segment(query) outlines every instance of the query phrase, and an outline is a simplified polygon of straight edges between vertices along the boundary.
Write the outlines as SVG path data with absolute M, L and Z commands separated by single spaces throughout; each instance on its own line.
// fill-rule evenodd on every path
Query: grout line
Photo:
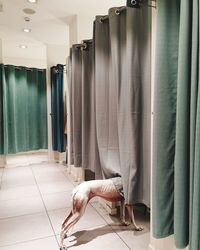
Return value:
M 52 238 L 56 236 L 54 235 L 50 235 L 52 236 L 43 237 L 30 240 L 17 242 L 12 244 L 10 244 L 0 245 L 0 249 L 3 247 L 13 246 L 17 245 L 31 242 L 40 240 L 45 239 Z
M 56 239 L 58 246 L 59 248 L 60 246 L 60 245 L 56 236 L 56 233 L 53 227 L 53 225 L 50 218 L 49 214 L 44 201 L 42 195 L 41 191 L 40 190 L 36 179 L 33 171 L 32 166 L 31 168 L 35 181 L 36 184 L 39 192 L 40 194 L 40 196 L 42 200 L 46 213 L 47 216 L 49 220 L 51 226 L 54 233 L 54 235 Z
M 119 237 L 121 241 L 127 246 L 129 250 L 131 250 L 131 249 L 128 244 L 124 241 L 116 231 L 117 230 L 114 230 L 110 224 L 109 225 L 105 219 L 97 209 L 91 204 L 90 204 L 96 211 L 103 219 L 110 228 L 118 237 L 118 239 Z
M 0 218 L 0 221 L 12 219 L 15 219 L 19 217 L 34 216 L 35 215 L 44 214 L 45 213 L 45 209 L 44 211 L 37 212 L 35 213 L 25 214 L 13 216 L 9 216 L 4 218 Z

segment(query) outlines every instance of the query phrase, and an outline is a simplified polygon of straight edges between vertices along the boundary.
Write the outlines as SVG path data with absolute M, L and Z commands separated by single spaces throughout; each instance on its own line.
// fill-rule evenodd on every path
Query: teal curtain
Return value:
M 52 146 L 54 151 L 63 152 L 65 151 L 65 145 L 64 124 L 64 110 L 63 89 L 63 74 L 64 66 L 60 64 L 56 66 L 51 67 L 51 108 L 52 128 Z
M 1 135 L 0 152 L 2 154 L 13 154 L 15 153 L 41 149 L 47 149 L 47 111 L 46 88 L 46 70 L 40 70 L 35 68 L 17 67 L 10 65 L 1 65 L 1 79 L 0 83 L 1 87 L 0 108 L 0 115 L 1 119 L 0 128 Z
M 0 64 L 0 154 L 1 156 L 4 152 L 3 147 L 4 143 L 3 130 L 3 66 L 4 65 Z
M 155 91 L 154 114 L 154 142 L 153 165 L 153 233 L 156 238 L 162 238 L 174 234 L 175 240 L 175 245 L 179 248 L 185 248 L 188 244 L 191 250 L 200 250 L 200 155 L 200 117 L 199 60 L 199 16 L 200 12 L 199 7 L 199 0 L 194 0 L 190 1 L 186 0 L 172 0 L 164 1 L 158 0 L 157 3 L 158 8 L 156 58 L 156 74 Z

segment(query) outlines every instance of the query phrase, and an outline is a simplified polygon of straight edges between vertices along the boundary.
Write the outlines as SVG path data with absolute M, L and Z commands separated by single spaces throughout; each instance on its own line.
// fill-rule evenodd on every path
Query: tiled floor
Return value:
M 38 164 L 4 169 L 0 169 L 0 250 L 42 250 L 46 249 L 51 250 L 59 250 L 59 236 L 61 223 L 69 211 L 71 205 L 70 200 L 71 192 L 74 186 L 74 184 L 67 172 L 65 167 L 58 164 Z M 129 249 L 136 250 L 147 250 L 148 248 L 150 234 L 149 215 L 141 212 L 141 210 L 136 211 L 136 220 L 146 228 L 141 232 L 134 232 L 130 226 L 126 227 L 119 224 L 118 216 L 109 216 L 105 209 L 94 200 L 87 207 L 86 212 L 81 220 L 75 225 L 71 236 L 65 242 L 69 249 L 74 250 L 96 250 L 100 249 L 109 250 L 113 249 L 118 250 L 125 250 Z

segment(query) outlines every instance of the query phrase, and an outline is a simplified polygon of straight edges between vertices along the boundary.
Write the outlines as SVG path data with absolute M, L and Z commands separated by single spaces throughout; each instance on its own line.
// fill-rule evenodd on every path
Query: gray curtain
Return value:
M 189 250 L 200 250 L 200 156 L 200 130 L 199 65 L 199 23 L 200 9 L 198 0 L 193 0 L 189 1 L 185 0 L 170 1 L 158 1 L 158 20 L 156 53 L 156 74 L 155 91 L 154 134 L 153 173 L 153 233 L 156 238 L 162 238 L 174 234 L 176 247 L 183 248 L 189 244 Z
M 113 81 L 111 81 L 111 61 L 110 36 L 109 21 L 107 20 L 101 23 L 101 16 L 97 16 L 95 23 L 94 37 L 95 41 L 95 78 L 96 112 L 96 118 L 97 140 L 99 152 L 100 162 L 104 177 L 109 178 L 120 175 L 119 147 L 118 138 L 117 113 L 117 93 Z
M 151 91 L 150 84 L 151 77 L 150 73 L 151 29 L 151 18 L 150 11 L 147 7 L 138 9 L 127 8 L 118 15 L 116 13 L 117 8 L 110 9 L 109 14 L 109 19 L 102 22 L 100 16 L 96 16 L 95 29 L 95 73 L 96 95 L 96 103 L 97 139 L 99 150 L 100 160 L 104 176 L 108 178 L 115 176 L 122 176 L 123 187 L 126 203 L 130 204 L 139 203 L 143 203 L 150 207 L 150 149 L 151 99 L 150 95 Z
M 84 44 L 86 44 L 86 48 L 82 50 L 82 167 L 86 169 L 90 169 L 91 171 L 95 173 L 95 178 L 100 178 L 102 177 L 99 159 L 98 149 L 97 147 L 96 128 L 95 105 L 95 101 L 94 68 L 94 55 L 93 40 L 84 40 Z
M 73 101 L 72 94 L 72 48 L 70 48 L 70 54 L 68 58 L 67 59 L 67 82 L 69 94 L 69 102 L 70 108 L 69 106 L 70 114 L 69 112 L 70 129 L 69 134 L 70 132 L 70 137 L 68 137 L 68 139 L 70 138 L 69 144 L 71 146 L 68 148 L 70 157 L 69 156 L 69 161 L 68 163 L 72 165 L 74 164 L 74 154 L 73 149 L 74 151 L 73 140 L 73 116 L 72 99 Z
M 81 167 L 82 163 L 82 51 L 75 45 L 73 45 L 72 48 L 72 76 L 71 74 L 72 79 L 71 86 L 72 86 L 71 91 L 72 91 L 71 95 L 72 103 L 72 126 L 73 145 L 72 143 L 73 148 L 73 152 L 74 166 L 77 167 Z

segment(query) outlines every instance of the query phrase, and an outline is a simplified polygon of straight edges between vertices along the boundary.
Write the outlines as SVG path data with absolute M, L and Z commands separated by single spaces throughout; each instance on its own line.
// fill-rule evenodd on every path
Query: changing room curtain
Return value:
M 2 138 L 0 146 L 1 146 L 0 152 L 3 154 L 13 154 L 18 152 L 22 152 L 40 149 L 47 149 L 47 112 L 46 89 L 46 70 L 40 70 L 35 68 L 17 67 L 10 65 L 1 65 L 1 79 L 0 83 L 1 87 L 0 107 L 1 121 L 0 125 L 1 137 Z
M 100 167 L 98 150 L 97 146 L 96 129 L 95 103 L 95 96 L 94 73 L 94 51 L 93 40 L 85 40 L 83 41 L 87 48 L 82 49 L 82 167 L 90 170 L 95 173 L 95 178 L 97 179 L 102 177 L 101 169 Z
M 51 67 L 51 109 L 52 129 L 52 146 L 53 150 L 60 152 L 65 152 L 65 147 L 64 122 L 64 110 L 63 89 L 63 72 L 64 66 L 60 64 L 56 66 Z
M 69 95 L 69 114 L 70 132 L 69 143 L 70 145 L 68 151 L 69 149 L 69 154 L 70 156 L 68 160 L 70 165 L 73 165 L 74 163 L 73 142 L 73 118 L 72 101 L 72 48 L 70 48 L 70 54 L 68 58 L 67 59 L 67 80 Z
M 82 163 L 82 50 L 79 48 L 77 48 L 77 45 L 73 45 L 72 48 L 72 78 L 72 83 L 71 81 L 72 87 L 72 94 L 71 98 L 72 104 L 72 121 L 73 127 L 72 131 L 73 135 L 73 152 L 74 166 L 77 167 L 81 167 Z
M 158 1 L 158 20 L 156 58 L 157 58 L 156 69 L 156 73 L 154 113 L 154 144 L 153 167 L 153 233 L 156 238 L 162 238 L 174 233 L 176 247 L 185 248 L 189 242 L 189 250 L 199 250 L 200 242 L 200 179 L 200 106 L 199 71 L 199 16 L 200 12 L 199 5 L 199 1 L 195 0 L 191 1 L 182 0 L 172 1 Z
M 99 150 L 100 160 L 104 175 L 107 179 L 114 176 L 122 176 L 123 186 L 126 204 L 143 203 L 150 207 L 150 132 L 151 116 L 150 107 L 151 107 L 150 96 L 151 91 L 150 86 L 150 56 L 151 46 L 150 42 L 151 38 L 151 18 L 150 11 L 147 7 L 136 9 L 128 8 L 117 15 L 117 8 L 113 8 L 109 10 L 109 18 L 104 21 L 101 20 L 102 16 L 97 16 L 95 24 L 95 69 L 96 101 L 97 139 Z
M 4 65 L 0 64 L 0 154 L 1 156 L 4 152 L 4 146 L 3 148 L 4 143 L 3 128 L 3 66 Z

